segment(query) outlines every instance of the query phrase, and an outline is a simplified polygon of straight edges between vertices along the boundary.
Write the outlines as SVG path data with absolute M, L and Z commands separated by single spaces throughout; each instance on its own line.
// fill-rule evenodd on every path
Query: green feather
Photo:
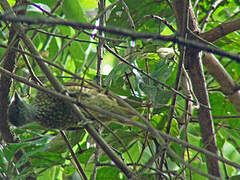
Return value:
M 76 118 L 70 106 L 61 99 L 43 92 L 39 91 L 34 99 L 33 104 L 28 104 L 21 99 L 18 95 L 15 96 L 15 100 L 11 104 L 9 108 L 9 120 L 13 125 L 17 126 L 21 126 L 28 123 L 35 121 L 39 122 L 43 126 L 49 128 L 66 129 L 72 127 L 76 127 L 81 120 Z M 89 106 L 97 107 L 109 112 L 122 116 L 126 118 L 130 118 L 134 116 L 128 109 L 121 106 L 114 100 L 103 94 L 94 89 L 84 88 L 69 88 L 70 96 L 77 98 L 78 101 Z M 113 120 L 110 117 L 100 113 L 89 110 L 90 114 L 104 122 Z M 92 119 L 88 113 L 82 110 L 86 117 Z

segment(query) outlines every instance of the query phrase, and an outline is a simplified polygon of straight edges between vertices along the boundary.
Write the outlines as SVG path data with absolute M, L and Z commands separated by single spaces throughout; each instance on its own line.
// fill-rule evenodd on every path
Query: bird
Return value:
M 66 129 L 79 126 L 79 124 L 82 120 L 76 117 L 76 116 L 69 104 L 60 98 L 38 90 L 36 95 L 32 103 L 28 104 L 18 93 L 15 93 L 14 99 L 10 105 L 8 111 L 8 118 L 10 123 L 16 127 L 25 125 L 32 122 L 38 122 L 40 125 L 49 129 Z M 117 103 L 117 101 L 111 98 L 95 89 L 86 87 L 77 88 L 73 87 L 68 88 L 69 96 L 76 98 L 79 103 L 91 106 L 101 108 L 102 110 L 110 112 L 119 115 L 123 116 L 125 118 L 131 118 L 135 115 L 129 109 L 122 106 Z M 103 122 L 108 122 L 112 120 L 112 118 L 108 116 L 101 113 L 90 110 L 87 111 L 83 110 L 84 115 L 89 119 L 93 119 L 95 117 Z

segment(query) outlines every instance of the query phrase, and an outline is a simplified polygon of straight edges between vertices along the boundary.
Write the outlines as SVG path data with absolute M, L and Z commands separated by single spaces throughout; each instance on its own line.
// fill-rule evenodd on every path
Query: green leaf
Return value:
M 136 142 L 138 138 L 138 134 L 133 131 L 131 131 L 123 129 L 116 129 L 118 130 L 114 131 L 114 134 L 116 134 L 123 144 L 127 149 L 132 146 L 132 144 Z M 109 136 L 105 137 L 106 142 L 116 149 L 118 149 L 118 151 L 122 151 L 125 150 L 122 146 L 122 144 L 120 144 L 118 139 L 114 136 L 111 133 Z
M 67 0 L 69 1 L 64 1 L 63 4 L 63 11 L 66 15 L 67 19 L 72 19 L 70 20 L 78 21 L 84 23 L 86 23 L 87 22 L 84 11 L 83 10 L 81 6 L 81 5 L 80 1 L 72 0 Z
M 119 176 L 119 170 L 117 168 L 109 167 L 101 167 L 103 168 L 99 168 L 97 174 L 97 179 L 107 179 L 105 180 L 110 179 L 108 180 L 113 179 L 120 180 L 121 178 Z
M 83 0 L 79 1 L 81 5 L 81 7 L 85 8 L 83 9 L 88 9 L 97 8 L 98 6 L 98 0 Z
M 129 67 L 125 63 L 121 63 L 117 65 L 116 65 L 109 74 L 109 76 L 108 74 L 104 80 L 104 84 L 105 86 L 109 86 L 112 81 L 114 80 L 115 82 L 118 81 L 118 88 L 121 83 L 119 85 L 119 80 L 122 74 L 123 75 Z
M 240 179 L 240 175 L 238 175 L 230 177 L 230 180 L 239 180 Z
M 81 5 L 80 1 L 72 0 L 68 0 L 63 2 L 63 11 L 66 16 L 67 19 L 76 21 L 84 23 L 87 23 L 87 18 L 86 20 L 85 14 L 81 6 Z M 81 43 L 74 41 L 69 48 L 71 55 L 74 59 L 79 59 L 84 60 L 86 51 L 89 45 L 86 43 Z M 81 33 L 78 37 L 79 39 L 88 40 L 90 39 L 89 36 L 84 33 Z M 74 34 L 78 33 L 77 32 L 76 30 Z
M 45 171 L 40 175 L 38 176 L 38 180 L 43 180 L 50 179 L 48 180 L 52 179 L 57 180 L 63 179 L 61 177 L 60 168 L 59 166 L 55 166 L 51 168 L 50 168 Z
M 166 81 L 166 80 L 171 74 L 173 66 L 169 66 L 166 62 L 162 61 L 161 62 L 156 64 L 155 67 L 154 71 L 151 74 L 152 77 L 159 80 L 163 82 Z
M 8 167 L 9 161 L 10 160 L 7 160 L 6 156 L 5 158 L 5 153 L 1 147 L 0 152 L 0 172 L 6 172 Z
M 163 16 L 169 20 L 173 20 L 173 13 L 171 9 L 169 7 L 164 1 L 160 2 L 158 2 L 150 0 L 140 1 L 136 0 L 132 0 L 130 1 L 125 1 L 125 2 L 129 9 L 129 13 L 130 13 L 133 20 L 135 22 L 136 30 L 140 30 L 150 32 L 156 32 L 160 33 L 162 29 L 164 29 L 165 25 L 156 23 L 156 21 L 148 18 L 137 21 L 137 20 L 141 19 L 144 15 L 157 14 L 161 17 Z M 123 7 L 121 3 L 118 3 L 114 9 L 112 10 L 109 18 L 107 21 L 107 25 L 109 26 L 118 27 L 124 29 L 131 29 L 129 19 L 126 12 Z
M 62 165 L 65 161 L 65 160 L 62 155 L 58 153 L 46 152 L 37 152 L 39 153 L 35 153 L 34 155 L 31 159 L 32 165 L 35 167 L 40 167 L 44 168 L 49 167 L 47 168 L 60 164 L 58 165 Z

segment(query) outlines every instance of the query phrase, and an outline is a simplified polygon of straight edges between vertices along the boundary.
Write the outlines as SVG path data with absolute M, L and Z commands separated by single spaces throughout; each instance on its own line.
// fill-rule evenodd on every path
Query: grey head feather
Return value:
M 31 105 L 26 103 L 16 92 L 15 95 L 15 96 L 13 101 L 9 107 L 8 116 L 9 122 L 15 126 L 22 126 L 24 125 L 35 121 L 36 112 L 36 108 L 35 107 Z

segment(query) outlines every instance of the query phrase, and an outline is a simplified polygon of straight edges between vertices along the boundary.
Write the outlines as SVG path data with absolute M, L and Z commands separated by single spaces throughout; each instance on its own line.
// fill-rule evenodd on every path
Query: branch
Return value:
M 198 98 L 199 103 L 203 104 L 209 108 L 207 109 L 201 105 L 198 110 L 198 114 L 201 133 L 204 146 L 208 150 L 213 153 L 217 155 L 218 153 L 218 148 L 216 143 L 216 139 L 213 122 L 211 111 L 210 109 L 209 99 L 204 75 L 201 61 L 200 52 L 199 50 L 193 50 L 187 47 L 186 52 L 185 63 L 185 67 L 191 79 L 192 84 L 195 96 Z M 209 156 L 206 156 L 206 160 L 207 168 L 209 173 L 217 177 L 221 178 L 221 171 L 218 160 Z M 185 3 L 185 0 L 175 0 L 173 1 L 176 17 L 180 17 L 182 18 L 177 18 L 178 22 L 178 27 L 181 31 L 183 22 L 182 16 L 183 10 L 181 4 Z M 192 32 L 199 32 L 199 30 L 195 16 L 192 7 L 190 0 L 187 0 L 189 5 L 188 10 L 189 8 L 189 27 Z M 196 39 L 196 36 L 188 32 L 188 39 Z
M 182 146 L 190 148 L 197 151 L 214 158 L 236 168 L 240 169 L 240 165 L 236 163 L 229 161 L 221 157 L 217 156 L 217 155 L 202 148 L 197 147 L 190 144 L 182 140 L 176 138 L 170 135 L 168 135 L 160 131 L 157 131 L 157 135 L 158 137 L 161 136 L 160 139 L 164 138 L 165 140 L 175 142 L 182 145 Z M 44 88 L 41 86 L 34 84 L 30 82 L 26 79 L 22 77 L 15 75 L 4 69 L 0 67 L 0 72 L 5 74 L 5 75 L 10 77 L 18 81 L 28 85 L 39 90 L 47 93 L 62 99 L 70 103 L 78 104 L 80 102 L 78 102 L 73 98 L 70 97 L 54 91 L 49 89 Z M 154 136 L 154 133 L 146 126 L 140 123 L 135 123 L 131 125 L 133 125 L 137 127 L 146 131 L 150 131 Z M 85 107 L 100 113 L 105 113 L 99 109 L 101 108 L 96 108 L 88 106 L 85 106 Z M 169 154 L 174 156 L 172 157 L 178 156 L 171 150 L 170 149 L 171 154 Z M 113 94 L 109 92 L 112 97 L 117 98 Z M 110 111 L 108 115 L 112 115 L 114 113 L 110 113 Z M 113 116 L 113 118 L 117 118 L 117 116 Z M 132 109 L 132 111 L 135 111 L 135 109 Z M 165 143 L 161 144 L 164 146 Z M 181 162 L 184 164 L 185 164 L 185 162 Z M 123 103 L 127 103 L 125 102 L 123 101 Z M 128 108 L 132 108 L 131 106 Z
M 1 98 L 0 105 L 0 130 L 3 140 L 6 143 L 15 143 L 19 142 L 14 138 L 14 136 L 11 131 L 10 131 L 7 117 L 8 107 L 10 102 L 9 101 L 9 94 L 12 81 L 10 77 L 4 75 L 4 73 L 1 73 L 0 80 L 0 100 Z M 18 53 L 13 49 L 18 47 L 20 38 L 17 33 L 13 27 L 9 27 L 9 33 L 8 46 L 5 52 L 4 57 L 2 63 L 3 63 L 3 67 L 9 71 L 12 72 L 14 71 L 15 63 L 17 59 Z M 17 13 L 22 15 L 26 13 L 26 6 L 25 6 L 23 1 L 17 1 L 14 7 L 20 6 L 24 7 L 22 10 L 17 12 Z M 18 170 L 21 174 L 21 171 L 25 168 L 30 167 L 31 169 L 31 165 L 29 161 L 25 161 L 27 162 L 25 163 L 18 168 Z M 16 152 L 15 157 L 17 161 L 24 155 L 24 151 L 20 150 Z M 28 176 L 25 178 L 28 180 L 34 180 L 35 178 Z
M 240 113 L 240 91 L 238 90 L 237 89 L 237 85 L 228 73 L 214 55 L 208 53 L 204 53 L 203 59 L 203 63 L 207 70 L 221 86 L 221 91 L 228 97 L 230 101 L 234 106 L 236 110 Z
M 42 58 L 40 54 L 33 43 L 25 33 L 24 29 L 21 24 L 15 23 L 13 24 L 12 25 L 16 32 L 18 32 L 27 48 L 32 54 L 36 56 L 35 60 L 38 64 L 40 68 L 47 77 L 48 79 L 56 90 L 56 91 L 64 93 L 65 91 L 63 86 L 52 73 L 49 67 L 40 60 Z M 133 177 L 133 174 L 128 168 L 115 154 L 112 150 L 107 144 L 101 136 L 99 136 L 92 125 L 86 124 L 86 129 L 91 136 L 92 136 L 105 152 L 117 166 L 117 167 L 121 169 L 124 174 L 129 178 Z M 5 11 L 7 11 L 10 16 L 16 18 L 15 14 L 8 3 L 7 0 L 3 0 L 0 2 Z M 77 106 L 77 105 L 70 103 L 69 105 L 73 110 L 79 119 L 81 119 L 87 122 L 87 120 Z M 67 93 L 64 94 L 68 95 Z
M 240 18 L 229 22 L 227 22 L 223 23 L 216 27 L 208 31 L 201 34 L 200 36 L 204 39 L 210 42 L 213 42 L 226 35 L 240 29 Z
M 230 58 L 234 60 L 239 63 L 240 63 L 240 55 L 236 54 L 229 53 L 218 48 L 212 46 L 206 45 L 206 41 L 200 40 L 202 39 L 191 40 L 187 40 L 183 37 L 179 36 L 178 34 L 166 36 L 157 34 L 153 34 L 141 33 L 131 32 L 124 30 L 113 28 L 97 26 L 79 22 L 68 21 L 56 19 L 31 18 L 22 16 L 17 17 L 9 16 L 9 14 L 7 15 L 0 15 L 0 20 L 13 22 L 15 23 L 20 22 L 24 22 L 28 24 L 43 24 L 60 25 L 69 26 L 78 29 L 80 28 L 85 29 L 96 29 L 113 34 L 132 38 L 133 40 L 138 39 L 148 39 L 165 41 L 170 42 L 177 43 L 181 45 L 185 45 L 188 47 L 208 52 L 216 54 Z M 202 35 L 203 40 L 206 36 L 202 34 Z
M 61 135 L 65 142 L 70 152 L 70 153 L 72 156 L 77 167 L 77 168 L 80 172 L 81 177 L 85 180 L 88 180 L 85 173 L 80 164 L 74 152 L 73 151 L 72 147 L 70 143 L 67 138 L 67 136 L 66 136 L 64 131 L 60 130 Z
M 202 21 L 202 25 L 201 30 L 203 32 L 204 31 L 207 24 L 208 20 L 213 13 L 217 8 L 219 4 L 220 4 L 225 0 L 216 0 L 211 6 L 210 10 L 208 11 L 206 15 L 200 22 L 201 23 Z

